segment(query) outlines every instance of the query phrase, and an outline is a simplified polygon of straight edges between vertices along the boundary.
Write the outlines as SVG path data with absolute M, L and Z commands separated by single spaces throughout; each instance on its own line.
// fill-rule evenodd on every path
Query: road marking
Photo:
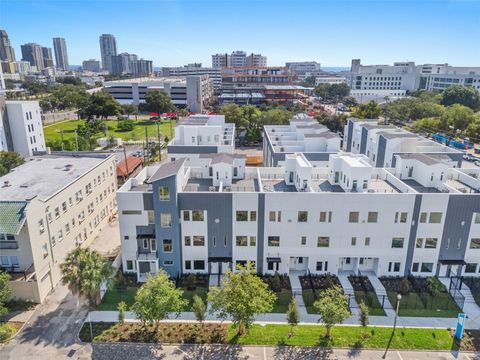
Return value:
M 263 352 L 264 360 L 268 359 L 266 357 L 266 347 L 263 347 Z
M 177 345 L 176 348 L 184 354 L 186 354 L 184 355 L 188 358 L 190 358 L 190 355 L 179 347 Z
M 404 360 L 403 359 L 399 351 L 397 351 L 397 355 L 399 356 L 400 360 Z

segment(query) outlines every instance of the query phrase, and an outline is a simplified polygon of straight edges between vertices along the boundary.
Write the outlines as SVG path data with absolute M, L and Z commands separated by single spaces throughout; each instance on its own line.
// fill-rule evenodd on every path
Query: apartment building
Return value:
M 54 38 L 53 39 L 53 43 L 55 56 L 56 66 L 57 68 L 66 71 L 70 70 L 69 69 L 69 65 L 67 49 L 66 42 L 65 38 L 56 37 Z
M 325 126 L 321 125 L 314 119 L 304 114 L 296 114 L 290 121 L 289 125 L 270 125 L 264 126 L 263 147 L 263 165 L 269 167 L 274 167 L 283 165 L 286 160 L 288 154 L 300 152 L 313 164 L 326 166 L 329 160 L 329 156 L 338 152 L 341 148 L 341 137 L 337 134 L 330 132 Z
M 337 84 L 346 83 L 346 78 L 342 76 L 315 76 L 315 86 L 317 86 L 321 84 L 331 84 L 329 85 Z
M 308 74 L 319 72 L 321 67 L 321 64 L 315 61 L 306 61 L 302 62 L 286 62 L 285 65 L 289 70 L 290 71 L 298 75 L 298 77 L 303 79 L 304 78 L 308 76 L 310 75 Z
M 357 102 L 361 104 L 365 104 L 371 101 L 374 101 L 380 104 L 397 100 L 401 99 L 407 96 L 406 90 L 350 90 L 350 94 Z
M 267 67 L 267 57 L 260 54 L 256 54 L 252 53 L 249 55 L 244 51 L 238 50 L 231 53 L 232 54 L 224 53 L 219 53 L 212 55 L 212 68 L 235 67 Z
M 364 119 L 348 118 L 344 131 L 343 150 L 349 152 L 356 154 L 364 154 L 371 165 L 375 167 L 383 167 L 390 168 L 396 166 L 396 155 L 401 154 L 421 153 L 445 159 L 453 162 L 453 167 L 461 167 L 463 152 L 423 137 L 392 125 L 386 125 L 378 124 L 378 119 Z
M 113 72 L 112 61 L 112 56 L 117 56 L 117 45 L 116 38 L 111 34 L 102 34 L 99 38 L 100 49 L 101 55 L 102 69 L 109 72 Z
M 21 45 L 22 59 L 24 61 L 28 61 L 31 66 L 35 66 L 37 70 L 41 70 L 45 67 L 44 62 L 44 58 L 42 48 L 41 46 L 35 43 L 29 43 Z
M 182 67 L 162 67 L 162 76 L 167 77 L 184 77 L 194 75 L 208 75 L 209 79 L 211 79 L 214 91 L 221 87 L 222 81 L 221 71 L 219 67 L 202 67 L 202 63 L 198 64 L 189 64 Z
M 83 71 L 100 72 L 101 70 L 100 61 L 94 59 L 90 59 L 88 60 L 84 60 L 82 63 L 82 69 Z
M 17 152 L 24 157 L 28 157 L 38 152 L 45 152 L 46 148 L 41 117 L 41 111 L 38 101 L 5 101 L 4 97 L 0 96 L 0 151 L 13 151 Z
M 12 290 L 12 297 L 30 300 L 40 303 L 61 279 L 60 265 L 65 259 L 67 254 L 78 246 L 88 246 L 116 210 L 115 192 L 116 188 L 115 155 L 93 154 L 72 154 L 70 155 L 46 155 L 33 157 L 0 179 L 0 235 L 0 247 L 1 251 L 0 266 L 11 275 L 9 286 Z
M 174 161 L 183 157 L 187 164 L 198 161 L 202 154 L 208 154 L 225 153 L 232 154 L 234 150 L 235 125 L 232 123 L 225 123 L 225 115 L 202 115 L 198 114 L 187 117 L 180 120 L 175 128 L 175 135 L 168 145 L 168 156 L 170 161 Z
M 421 276 L 480 275 L 480 185 L 478 169 L 467 170 L 452 167 L 453 163 L 424 154 L 397 154 L 394 168 L 375 168 L 364 155 L 345 153 L 330 155 L 327 166 L 313 166 L 302 153 L 286 154 L 284 163 L 278 167 L 256 168 L 245 167 L 244 158 L 234 154 L 210 154 L 199 158 L 197 164 L 187 165 L 183 158 L 158 166 L 146 167 L 134 178 L 128 180 L 117 193 L 119 211 L 123 268 L 126 273 L 136 274 L 138 281 L 145 281 L 148 273 L 156 273 L 162 267 L 172 276 L 191 273 L 219 274 L 250 262 L 262 274 L 287 273 L 293 270 L 321 274 L 372 272 L 379 276 L 401 276 L 411 274 Z
M 160 78 L 139 78 L 104 82 L 104 91 L 109 92 L 119 103 L 131 103 L 138 104 L 145 101 L 145 96 L 148 91 L 155 89 L 163 91 L 169 95 L 173 104 L 177 106 L 188 108 L 192 112 L 203 112 L 203 104 L 213 96 L 213 89 L 211 81 L 206 74 L 202 76 L 196 76 Z

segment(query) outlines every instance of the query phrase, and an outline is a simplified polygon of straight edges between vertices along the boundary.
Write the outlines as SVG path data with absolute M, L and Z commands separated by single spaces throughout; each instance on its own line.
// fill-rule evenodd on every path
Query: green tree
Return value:
M 5 315 L 8 311 L 8 310 L 5 305 L 6 303 L 9 299 L 11 295 L 11 290 L 8 285 L 10 279 L 10 275 L 6 272 L 0 270 L 0 315 Z
M 205 320 L 207 308 L 205 303 L 201 297 L 195 294 L 193 298 L 192 309 L 194 313 L 197 320 L 201 323 Z
M 344 128 L 345 124 L 346 126 L 347 115 L 343 114 L 338 114 L 328 115 L 324 113 L 320 113 L 316 118 L 319 123 L 326 126 L 330 131 L 335 132 L 342 132 L 343 134 Z
M 277 271 L 275 273 L 272 279 L 272 288 L 275 292 L 279 292 L 281 289 L 281 281 L 280 276 Z
M 79 113 L 80 116 L 86 118 L 90 121 L 93 117 L 99 118 L 103 118 L 105 119 L 109 116 L 114 116 L 118 115 L 121 111 L 120 105 L 118 103 L 111 94 L 104 92 L 100 91 L 94 93 L 89 96 L 85 103 L 80 106 Z
M 225 115 L 225 121 L 228 123 L 235 123 L 235 131 L 237 132 L 237 136 L 240 131 L 244 129 L 248 126 L 248 121 L 245 119 L 243 109 L 239 105 L 231 103 L 233 104 L 229 104 L 223 105 L 220 109 L 220 114 Z
M 178 316 L 180 312 L 184 309 L 187 304 L 186 300 L 182 298 L 183 291 L 175 287 L 174 281 L 170 279 L 167 273 L 162 269 L 155 275 L 148 276 L 147 282 L 142 285 L 135 295 L 135 301 L 132 308 L 137 317 L 142 323 L 155 324 L 157 328 L 161 320 L 168 318 L 170 313 L 174 313 Z
M 471 123 L 475 120 L 475 116 L 473 111 L 469 108 L 463 105 L 457 104 L 453 104 L 455 105 L 448 106 L 444 112 L 440 117 L 440 123 L 442 124 L 442 128 L 447 128 L 451 126 L 454 130 L 458 130 L 462 131 L 466 130 L 470 123 Z
M 447 106 L 458 104 L 468 107 L 473 110 L 480 110 L 480 93 L 473 87 L 467 87 L 459 85 L 453 85 L 444 90 L 442 94 L 441 100 L 441 104 Z
M 255 106 L 251 105 L 247 105 L 242 107 L 244 119 L 246 124 L 248 124 L 246 127 L 246 136 L 249 141 L 255 141 L 260 140 L 261 136 L 262 128 L 260 120 L 261 115 L 261 111 Z
M 467 136 L 471 138 L 472 140 L 475 139 L 477 140 L 480 139 L 480 113 L 477 113 L 474 120 L 469 124 L 465 132 Z
M 121 301 L 117 304 L 118 316 L 118 323 L 121 325 L 123 325 L 125 320 L 125 312 L 127 308 L 127 304 L 123 301 Z
M 300 84 L 301 86 L 308 87 L 315 87 L 315 76 L 307 76 Z
M 8 173 L 14 168 L 24 163 L 25 162 L 23 158 L 17 153 L 15 152 L 6 152 L 2 151 L 1 153 L 0 151 L 0 176 L 2 176 Z
M 369 309 L 367 305 L 362 301 L 361 301 L 359 305 L 359 319 L 361 326 L 365 328 L 368 326 L 369 322 Z
M 208 295 L 208 300 L 211 304 L 211 313 L 217 312 L 222 319 L 231 316 L 234 325 L 237 329 L 239 335 L 243 334 L 252 324 L 256 314 L 268 312 L 272 310 L 276 297 L 274 293 L 268 289 L 268 285 L 256 275 L 247 269 L 243 269 L 235 273 L 229 271 L 225 274 L 220 288 L 213 288 Z
M 360 104 L 355 110 L 352 115 L 353 117 L 365 119 L 375 119 L 379 117 L 382 111 L 378 104 L 374 101 L 373 100 L 366 104 Z
M 341 324 L 350 314 L 347 295 L 345 295 L 340 287 L 335 286 L 321 292 L 319 300 L 315 301 L 313 305 L 321 316 L 321 319 L 326 328 L 325 338 L 330 338 L 331 334 L 331 328 L 336 324 Z
M 431 133 L 439 131 L 444 131 L 446 130 L 440 120 L 441 119 L 435 118 L 422 118 L 424 119 L 417 120 L 413 122 L 412 126 L 415 130 L 424 132 L 429 133 Z
M 101 284 L 109 278 L 114 271 L 108 259 L 102 256 L 98 252 L 85 248 L 76 248 L 67 255 L 65 262 L 60 265 L 62 276 L 62 282 L 67 285 L 72 292 L 78 296 L 82 296 L 88 299 L 90 305 L 97 305 L 99 298 Z
M 123 114 L 127 116 L 129 120 L 130 116 L 135 114 L 138 113 L 138 106 L 134 104 L 122 104 L 121 106 Z
M 293 336 L 294 332 L 294 327 L 299 324 L 300 319 L 300 315 L 297 303 L 295 298 L 293 296 L 287 308 L 287 320 L 291 328 L 289 335 L 289 337 Z
M 117 129 L 119 131 L 131 131 L 134 129 L 135 125 L 134 121 L 126 119 L 127 120 L 122 120 L 118 122 Z
M 165 92 L 158 90 L 153 90 L 146 93 L 145 102 L 148 111 L 154 112 L 161 116 L 162 113 L 170 112 L 174 110 L 174 106 L 171 102 L 170 98 Z
M 282 109 L 270 109 L 261 113 L 261 120 L 260 120 L 262 125 L 284 125 L 289 124 L 289 122 L 293 115 L 292 112 Z

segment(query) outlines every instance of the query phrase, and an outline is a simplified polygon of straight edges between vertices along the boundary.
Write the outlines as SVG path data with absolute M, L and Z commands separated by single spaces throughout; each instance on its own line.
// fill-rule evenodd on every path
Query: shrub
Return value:
M 12 337 L 15 334 L 16 330 L 14 326 L 8 323 L 3 323 L 5 324 L 0 324 L 0 343 L 2 343 L 6 341 Z
M 123 301 L 122 301 L 117 304 L 118 315 L 118 320 L 119 324 L 123 325 L 124 324 L 125 316 L 125 312 L 127 308 L 127 304 Z
M 367 305 L 362 301 L 359 305 L 359 320 L 362 327 L 364 327 L 368 326 L 369 322 L 369 310 Z
M 409 280 L 405 277 L 400 281 L 399 288 L 399 292 L 404 295 L 408 294 L 412 289 L 412 286 Z
M 207 310 L 206 305 L 200 296 L 196 295 L 194 295 L 193 300 L 192 309 L 194 313 L 196 318 L 200 323 L 204 321 L 205 320 L 206 310 Z
M 134 121 L 132 120 L 122 120 L 118 122 L 118 126 L 117 127 L 118 131 L 131 131 L 134 129 L 135 125 Z
M 271 283 L 272 288 L 275 292 L 279 292 L 281 289 L 281 282 L 280 275 L 276 271 L 272 280 L 272 285 Z

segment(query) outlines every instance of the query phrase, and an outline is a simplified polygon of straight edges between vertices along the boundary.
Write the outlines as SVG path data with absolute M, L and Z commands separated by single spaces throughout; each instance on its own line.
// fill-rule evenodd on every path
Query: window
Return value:
M 58 235 L 58 240 L 61 241 L 63 240 L 63 230 L 59 230 Z
M 189 236 L 185 236 L 184 239 L 184 245 L 187 246 L 191 246 L 191 237 Z
M 205 268 L 205 261 L 201 260 L 194 260 L 193 263 L 194 270 L 204 270 Z
M 183 220 L 186 221 L 190 221 L 190 211 L 183 211 Z
M 425 243 L 425 248 L 436 248 L 437 246 L 438 239 L 436 238 L 426 238 Z
M 160 215 L 161 227 L 166 228 L 170 228 L 172 225 L 172 219 L 171 214 L 167 213 L 161 213 Z
M 133 270 L 133 261 L 131 260 L 127 260 L 126 263 L 126 269 L 129 270 Z
M 248 221 L 248 211 L 236 211 L 236 221 L 239 221 L 244 222 Z
M 195 221 L 204 221 L 204 212 L 201 210 L 193 210 L 192 213 L 192 220 Z
M 397 223 L 399 222 L 402 223 L 406 223 L 407 221 L 408 213 L 406 212 L 396 212 L 395 215 L 395 221 L 393 222 Z
M 248 246 L 248 237 L 246 236 L 236 236 L 236 245 L 239 246 Z
M 191 270 L 191 262 L 192 261 L 189 260 L 185 261 L 185 270 Z
M 193 237 L 193 246 L 204 246 L 205 244 L 205 237 L 203 236 L 196 235 L 194 236 Z
M 306 245 L 307 237 L 306 236 L 302 236 L 301 239 L 301 245 Z
M 423 272 L 427 272 L 431 273 L 433 269 L 433 263 L 422 263 L 421 266 L 421 270 L 419 271 Z
M 319 236 L 317 240 L 317 247 L 329 247 L 329 237 L 321 236 Z
M 356 246 L 357 238 L 356 237 L 352 237 L 351 240 L 351 244 L 352 246 Z
M 475 263 L 467 263 L 464 271 L 466 273 L 475 273 L 476 271 L 477 264 Z
M 316 271 L 323 271 L 323 262 L 319 261 L 320 262 L 316 262 Z
M 45 230 L 43 219 L 41 219 L 38 221 L 39 231 L 41 235 Z
M 358 223 L 359 217 L 359 212 L 350 212 L 349 215 L 349 223 Z
M 365 246 L 370 246 L 370 237 L 365 237 Z
M 65 225 L 65 231 L 67 235 L 70 231 L 70 224 L 68 223 L 66 224 Z
M 172 240 L 170 239 L 163 239 L 163 252 L 172 252 L 173 250 Z
M 155 222 L 155 220 L 154 211 L 148 210 L 147 213 L 148 219 L 148 223 L 150 224 L 154 224 Z
M 251 211 L 250 214 L 250 221 L 256 221 L 257 217 L 256 215 L 256 211 Z
M 148 249 L 149 242 L 148 239 L 143 239 L 143 249 Z
M 141 215 L 142 213 L 142 211 L 140 210 L 122 210 L 122 215 Z
M 404 238 L 392 238 L 392 248 L 403 248 L 404 242 Z
M 388 272 L 399 272 L 400 270 L 400 262 L 389 262 L 388 268 Z
M 429 223 L 441 223 L 442 217 L 442 213 L 440 212 L 431 212 L 429 218 Z
M 368 212 L 368 223 L 377 223 L 378 216 L 378 212 Z
M 67 211 L 67 204 L 68 203 L 64 202 L 62 204 L 62 211 L 65 212 Z
M 159 197 L 160 201 L 169 201 L 170 199 L 170 192 L 168 187 L 164 186 L 160 186 L 159 189 Z
M 250 236 L 250 246 L 256 246 L 256 236 Z
M 308 218 L 308 212 L 306 211 L 298 211 L 298 217 L 297 215 L 298 222 L 307 222 Z
M 470 244 L 470 249 L 480 249 L 480 238 L 472 238 Z
M 173 260 L 164 260 L 163 265 L 166 266 L 172 266 L 174 264 Z
M 56 207 L 54 211 L 55 215 L 55 218 L 58 218 L 60 215 L 59 207 Z
M 270 211 L 269 214 L 269 221 L 274 222 L 276 218 L 276 214 L 275 211 Z
M 480 224 L 480 212 L 476 213 L 474 215 L 474 223 L 476 224 Z
M 278 236 L 268 236 L 268 246 L 273 247 L 279 247 L 280 241 L 280 237 Z
M 423 238 L 417 238 L 416 241 L 416 248 L 422 248 L 423 246 Z
M 426 212 L 422 212 L 420 215 L 420 223 L 426 223 L 427 219 L 427 214 Z
M 418 262 L 414 262 L 416 263 L 413 263 L 412 268 L 412 272 L 418 272 L 419 267 L 419 263 Z

